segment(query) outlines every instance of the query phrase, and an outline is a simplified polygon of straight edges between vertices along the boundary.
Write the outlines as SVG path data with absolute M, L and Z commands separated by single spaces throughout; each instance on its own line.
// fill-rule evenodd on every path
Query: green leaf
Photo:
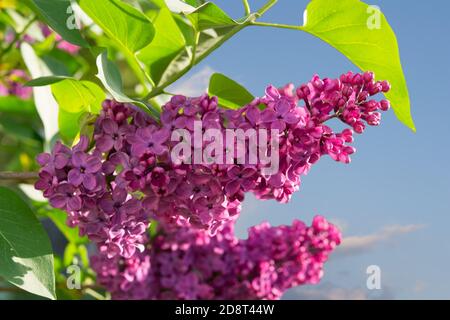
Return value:
M 153 38 L 154 34 L 154 29 L 152 24 L 142 12 L 130 5 L 118 0 L 79 0 L 80 6 L 106 34 L 120 46 L 124 50 L 126 54 L 132 54 L 148 45 Z
M 380 20 L 379 28 L 369 28 L 371 11 L 369 5 L 357 0 L 316 0 L 310 2 L 307 8 L 305 16 L 305 24 L 301 29 L 325 41 L 342 53 L 359 68 L 365 71 L 373 71 L 379 80 L 388 80 L 392 86 L 392 90 L 385 95 L 391 102 L 394 110 L 399 120 L 415 132 L 415 128 L 410 109 L 410 101 L 406 82 L 401 64 L 396 36 L 382 13 L 378 11 Z
M 209 86 L 208 93 L 213 96 L 217 96 L 219 103 L 221 106 L 233 109 L 237 109 L 249 103 L 254 99 L 253 95 L 249 92 L 242 86 L 238 83 L 220 73 L 216 73 L 211 76 Z
M 62 81 L 66 79 L 69 79 L 69 77 L 65 76 L 58 76 L 54 75 L 56 76 L 46 76 L 37 78 L 27 82 L 26 84 L 25 82 L 25 86 L 32 87 L 37 87 L 44 86 L 56 83 Z
M 153 40 L 149 45 L 142 49 L 138 55 L 138 59 L 148 66 L 150 71 L 150 75 L 153 81 L 158 85 L 164 73 L 170 64 L 185 47 L 186 43 L 183 34 L 172 16 L 172 13 L 166 8 L 162 8 L 154 20 L 155 36 Z
M 41 214 L 49 218 L 61 232 L 66 238 L 70 242 L 76 244 L 84 244 L 88 242 L 87 237 L 79 237 L 79 231 L 78 227 L 74 228 L 70 227 L 66 224 L 67 214 L 62 211 L 56 209 L 46 210 L 43 209 Z
M 187 3 L 189 5 L 194 6 L 192 7 L 197 7 L 204 4 L 205 2 L 205 0 L 183 0 L 183 2 Z
M 128 97 L 123 91 L 123 85 L 121 76 L 118 68 L 113 62 L 108 59 L 107 55 L 107 51 L 105 51 L 97 57 L 97 62 L 98 74 L 96 75 L 101 81 L 104 86 L 113 97 L 116 101 L 124 103 L 132 103 L 146 109 L 149 107 L 142 101 Z
M 32 101 L 33 100 L 23 100 L 17 97 L 13 96 L 0 96 L 0 112 L 13 113 L 27 114 L 28 116 L 29 114 L 36 115 L 37 113 L 35 107 Z
M 74 113 L 79 113 L 83 111 L 94 112 L 99 111 L 101 107 L 101 103 L 106 97 L 101 88 L 96 85 L 96 84 L 89 81 L 80 81 L 73 79 L 65 79 L 52 85 L 51 86 L 52 92 L 59 105 L 59 108 L 67 112 Z
M 30 0 L 31 7 L 43 18 L 45 22 L 65 40 L 81 47 L 89 47 L 88 43 L 83 39 L 78 29 L 74 24 L 73 26 L 74 14 L 71 5 L 71 0 Z
M 194 28 L 178 18 L 174 18 L 183 35 L 186 43 L 185 50 L 180 51 L 175 57 L 173 57 L 162 75 L 158 85 L 160 87 L 170 84 L 175 80 L 179 78 L 180 74 L 185 74 L 193 66 L 197 64 L 212 52 L 218 48 L 235 34 L 250 24 L 256 18 L 256 14 L 249 15 L 238 21 L 232 19 L 218 7 L 212 3 L 207 3 L 189 13 L 184 12 L 184 15 L 189 19 L 196 29 L 194 33 Z M 197 40 L 195 36 L 195 33 L 200 33 Z M 194 55 L 195 48 L 195 59 L 193 59 Z
M 56 299 L 55 292 L 55 279 L 53 269 L 53 255 L 50 241 L 44 229 L 32 211 L 24 201 L 14 192 L 6 188 L 0 187 L 0 276 L 10 283 L 31 293 L 51 299 Z
M 69 243 L 66 247 L 64 253 L 63 262 L 65 267 L 72 265 L 77 262 L 78 258 L 80 259 L 84 267 L 88 267 L 89 263 L 88 253 L 86 248 L 83 244 L 79 245 L 78 245 L 74 243 Z
M 67 78 L 51 85 L 52 92 L 59 106 L 58 123 L 61 136 L 68 142 L 72 141 L 78 134 L 81 128 L 80 120 L 83 114 L 88 113 L 98 114 L 101 108 L 102 101 L 107 97 L 100 87 L 94 83 L 89 81 L 79 81 L 71 78 Z
M 134 101 L 126 95 L 123 91 L 123 87 L 122 78 L 119 70 L 117 66 L 113 62 L 108 59 L 107 55 L 107 51 L 105 51 L 98 56 L 96 61 L 98 72 L 96 76 L 99 78 L 104 86 L 113 97 L 116 101 L 125 103 L 130 102 Z
M 192 12 L 187 15 L 188 19 L 190 20 L 194 27 L 197 31 L 201 31 L 214 28 L 215 29 L 232 26 L 237 24 L 237 22 L 226 14 L 225 12 L 212 2 L 208 2 L 196 9 Z

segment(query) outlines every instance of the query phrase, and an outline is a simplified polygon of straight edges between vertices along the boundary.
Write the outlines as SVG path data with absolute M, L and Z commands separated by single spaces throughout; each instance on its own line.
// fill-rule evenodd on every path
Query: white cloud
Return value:
M 199 96 L 207 92 L 208 85 L 209 83 L 209 79 L 215 70 L 208 66 L 205 66 L 197 71 L 187 78 L 175 83 L 168 88 L 169 92 L 177 94 L 182 94 L 186 96 L 192 97 Z
M 385 227 L 379 231 L 375 233 L 369 235 L 361 236 L 352 236 L 344 238 L 340 247 L 336 250 L 336 254 L 349 255 L 367 251 L 368 250 L 372 249 L 379 244 L 390 240 L 398 236 L 403 234 L 407 234 L 418 230 L 424 227 L 423 225 L 418 225 L 412 224 L 410 225 L 390 225 Z

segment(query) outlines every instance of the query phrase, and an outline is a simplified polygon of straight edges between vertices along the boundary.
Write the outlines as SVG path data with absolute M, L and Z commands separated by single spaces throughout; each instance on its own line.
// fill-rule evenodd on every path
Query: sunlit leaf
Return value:
M 150 75 L 154 82 L 158 84 L 167 68 L 175 57 L 182 51 L 183 51 L 186 44 L 183 34 L 172 16 L 172 14 L 167 8 L 161 8 L 158 15 L 154 20 L 155 34 L 154 39 L 148 46 L 141 50 L 138 56 L 139 60 L 149 67 Z
M 152 24 L 148 18 L 140 11 L 128 4 L 118 0 L 79 0 L 79 5 L 88 16 L 113 40 L 125 51 L 130 54 L 135 52 L 149 44 L 154 35 L 154 29 Z
M 219 105 L 229 108 L 233 109 L 237 109 L 251 102 L 254 98 L 252 94 L 246 90 L 243 86 L 231 79 L 219 73 L 216 73 L 211 76 L 209 86 L 208 93 L 213 96 L 218 96 Z
M 313 0 L 307 7 L 305 15 L 305 23 L 302 29 L 314 35 L 328 43 L 342 53 L 351 61 L 361 69 L 365 71 L 373 71 L 379 80 L 388 80 L 392 86 L 392 90 L 385 95 L 391 102 L 396 115 L 400 121 L 413 130 L 416 130 L 410 111 L 410 101 L 406 81 L 402 69 L 396 37 L 385 17 L 379 10 L 358 0 Z

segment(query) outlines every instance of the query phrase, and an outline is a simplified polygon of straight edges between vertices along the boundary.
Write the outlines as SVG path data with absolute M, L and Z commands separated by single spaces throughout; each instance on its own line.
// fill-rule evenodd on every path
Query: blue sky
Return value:
M 237 228 L 239 236 L 244 237 L 248 227 L 266 220 L 274 224 L 289 224 L 296 217 L 310 223 L 314 214 L 321 214 L 334 221 L 342 228 L 345 239 L 341 249 L 334 254 L 326 266 L 325 275 L 320 285 L 297 288 L 287 293 L 286 298 L 339 298 L 450 299 L 450 211 L 450 172 L 449 168 L 450 144 L 450 108 L 448 104 L 450 100 L 450 42 L 446 37 L 450 32 L 450 1 L 434 0 L 430 2 L 399 0 L 375 0 L 369 3 L 381 8 L 397 35 L 404 70 L 409 87 L 413 115 L 418 130 L 415 134 L 398 122 L 392 111 L 385 113 L 381 127 L 368 129 L 364 135 L 357 137 L 355 144 L 358 150 L 350 165 L 342 165 L 324 157 L 303 180 L 303 187 L 286 206 L 272 201 L 260 202 L 250 197 L 246 199 Z M 177 89 L 191 93 L 206 87 L 205 76 L 214 71 L 223 73 L 240 82 L 256 95 L 262 95 L 267 84 L 281 85 L 291 82 L 298 84 L 308 81 L 315 72 L 324 77 L 335 77 L 349 70 L 357 70 L 346 58 L 320 40 L 299 31 L 255 27 L 244 30 L 196 68 L 185 80 L 175 85 Z M 308 0 L 279 0 L 278 4 L 264 17 L 264 21 L 301 25 L 303 12 Z M 366 286 L 366 267 L 377 264 L 381 269 L 381 290 L 368 290 Z M 213 1 L 234 17 L 241 17 L 243 10 L 240 0 L 218 0 Z M 253 7 L 259 7 L 264 1 L 250 1 Z

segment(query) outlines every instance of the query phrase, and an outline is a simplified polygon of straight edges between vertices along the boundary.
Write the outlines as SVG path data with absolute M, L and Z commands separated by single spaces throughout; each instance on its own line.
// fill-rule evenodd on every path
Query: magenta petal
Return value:
M 68 164 L 69 160 L 68 156 L 65 154 L 56 154 L 54 157 L 54 165 L 56 169 L 61 169 L 65 167 Z
M 285 176 L 281 173 L 277 173 L 279 174 L 272 175 L 269 179 L 268 183 L 272 186 L 276 188 L 279 188 L 283 186 L 286 180 Z
M 280 97 L 280 95 L 278 89 L 271 85 L 267 87 L 265 91 L 266 95 L 267 96 L 273 99 L 276 99 Z
M 162 129 L 157 131 L 153 134 L 153 141 L 157 142 L 157 143 L 161 144 L 165 142 L 169 139 L 170 135 L 170 131 L 166 129 Z
M 68 182 L 73 185 L 78 186 L 83 182 L 83 177 L 79 170 L 75 168 L 71 170 L 70 170 L 68 174 Z
M 282 120 L 277 120 L 271 123 L 271 129 L 280 131 L 280 132 L 285 130 L 286 128 L 286 123 Z
M 85 136 L 81 136 L 79 142 L 74 146 L 73 151 L 76 152 L 80 152 L 78 151 L 85 152 L 89 145 L 89 139 Z
M 124 244 L 122 256 L 127 259 L 133 256 L 136 251 L 136 247 L 132 244 L 126 244 L 125 246 Z
M 49 188 L 50 186 L 48 182 L 42 179 L 41 179 L 37 181 L 34 186 L 36 188 L 34 189 L 41 190 L 45 190 Z
M 239 180 L 234 180 L 230 182 L 225 186 L 225 190 L 227 194 L 228 195 L 233 195 L 237 193 L 240 189 L 240 184 Z
M 77 151 L 79 152 L 75 152 L 72 156 L 72 163 L 75 167 L 79 167 L 84 166 L 86 161 L 87 155 L 83 152 Z
M 258 108 L 254 106 L 250 106 L 247 110 L 246 112 L 246 116 L 249 121 L 254 125 L 259 123 L 260 113 L 260 112 Z
M 132 229 L 130 233 L 133 235 L 139 235 L 143 234 L 146 230 L 147 228 L 145 224 L 141 222 L 140 222 Z
M 54 207 L 56 208 L 63 209 L 65 206 L 67 202 L 67 198 L 64 196 L 60 194 L 59 194 L 52 196 L 49 200 L 50 204 Z
M 125 203 L 122 207 L 123 212 L 126 214 L 130 214 L 138 212 L 141 208 L 140 202 L 138 200 L 134 199 L 135 200 L 130 200 Z
M 110 119 L 104 119 L 101 124 L 103 131 L 108 134 L 111 135 L 117 132 L 118 130 L 118 126 L 116 122 Z
M 86 171 L 91 173 L 95 173 L 101 170 L 102 164 L 100 158 L 99 158 L 95 156 L 91 156 L 87 158 L 86 163 Z
M 80 210 L 82 206 L 82 202 L 80 198 L 77 196 L 76 196 L 69 198 L 69 200 L 67 202 L 67 209 L 71 211 L 75 211 Z
M 167 152 L 167 147 L 163 145 L 155 144 L 157 145 L 155 145 L 151 148 L 150 148 L 153 153 L 157 155 L 162 155 L 166 150 Z
M 269 109 L 267 108 L 261 112 L 261 117 L 260 117 L 262 122 L 274 122 L 272 121 L 276 120 L 276 116 L 275 112 L 271 109 Z
M 156 197 L 148 197 L 144 199 L 142 205 L 145 209 L 150 210 L 156 210 L 158 206 L 159 199 Z
M 83 184 L 86 189 L 91 190 L 95 189 L 97 183 L 96 179 L 94 175 L 89 173 L 85 173 L 84 176 L 83 180 Z
M 238 177 L 241 173 L 241 169 L 240 167 L 235 165 L 235 166 L 232 167 L 228 169 L 227 174 L 229 178 L 234 179 L 238 178 Z
M 114 201 L 113 201 L 109 198 L 103 198 L 99 200 L 98 204 L 99 208 L 105 212 L 105 213 L 112 214 L 110 213 L 114 212 Z
M 137 156 L 141 156 L 142 155 L 146 152 L 147 148 L 145 144 L 141 143 L 135 143 L 137 144 L 133 144 L 131 149 L 132 153 L 133 154 Z
M 106 152 L 112 149 L 113 145 L 114 145 L 114 141 L 110 136 L 106 135 L 99 137 L 96 141 L 96 148 L 102 152 Z
M 256 170 L 252 168 L 244 168 L 246 169 L 242 170 L 242 174 L 241 172 L 243 178 L 248 178 L 254 176 L 256 172 Z
M 294 113 L 290 112 L 290 113 L 285 114 L 283 118 L 284 121 L 289 124 L 295 124 L 299 121 L 299 117 Z
M 284 115 L 291 109 L 291 105 L 285 99 L 278 101 L 278 102 L 275 107 L 275 110 L 278 115 Z
M 51 155 L 48 153 L 40 153 L 36 158 L 36 160 L 40 166 L 44 166 L 48 164 L 49 163 L 51 159 Z

